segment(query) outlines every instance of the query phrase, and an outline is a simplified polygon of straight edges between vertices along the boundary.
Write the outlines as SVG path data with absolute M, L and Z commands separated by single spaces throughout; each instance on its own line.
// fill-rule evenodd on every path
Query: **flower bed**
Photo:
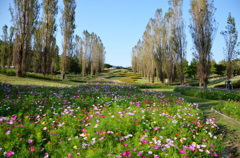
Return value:
M 225 89 L 210 88 L 206 89 L 198 88 L 187 86 L 179 86 L 175 88 L 174 87 L 174 91 L 180 92 L 180 93 L 184 95 L 196 97 L 200 98 L 216 100 L 227 100 L 232 99 L 230 100 L 240 101 L 240 94 L 238 92 L 232 91 L 229 92 L 229 90 Z
M 219 157 L 223 149 L 221 142 L 222 136 L 214 118 L 209 117 L 205 120 L 203 119 L 202 112 L 198 109 L 197 104 L 190 104 L 184 103 L 184 99 L 170 96 L 166 96 L 159 92 L 141 91 L 137 86 L 118 86 L 110 84 L 82 85 L 78 87 L 62 88 L 26 86 L 20 86 L 5 84 L 1 84 L 0 89 L 2 93 L 0 95 L 0 155 L 6 157 L 104 157 L 108 156 L 113 157 L 163 157 L 167 156 L 172 157 Z
M 220 112 L 240 122 L 240 104 L 239 102 L 231 101 L 228 101 L 224 102 L 219 103 L 221 104 L 216 105 L 215 109 Z

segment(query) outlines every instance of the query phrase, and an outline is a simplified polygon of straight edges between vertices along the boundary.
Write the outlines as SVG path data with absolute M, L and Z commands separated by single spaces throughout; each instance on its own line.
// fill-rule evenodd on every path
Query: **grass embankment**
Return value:
M 0 75 L 0 82 L 2 83 L 6 83 L 18 85 L 33 85 L 40 86 L 57 87 L 63 87 L 77 85 L 77 83 L 68 81 L 56 81 L 46 80 L 31 78 L 24 77 L 8 76 L 1 74 Z
M 216 124 L 223 130 L 225 134 L 223 138 L 224 142 L 227 146 L 228 147 L 226 153 L 230 153 L 229 154 L 228 156 L 232 155 L 232 157 L 240 157 L 240 126 L 236 123 L 233 121 L 229 120 L 229 119 L 222 116 L 211 111 L 212 106 L 214 109 L 215 107 L 215 106 L 219 104 L 219 101 L 218 100 L 214 100 L 204 99 L 193 97 L 182 95 L 179 93 L 174 92 L 173 90 L 175 87 L 176 86 L 171 86 L 169 87 L 165 87 L 157 89 L 148 89 L 149 90 L 162 92 L 166 94 L 173 94 L 173 95 L 181 97 L 185 99 L 185 102 L 194 103 L 198 103 L 199 105 L 199 109 L 201 109 L 202 110 L 205 117 L 208 116 L 210 116 L 216 119 L 217 121 L 217 123 Z M 146 90 L 147 89 L 142 89 L 142 90 Z

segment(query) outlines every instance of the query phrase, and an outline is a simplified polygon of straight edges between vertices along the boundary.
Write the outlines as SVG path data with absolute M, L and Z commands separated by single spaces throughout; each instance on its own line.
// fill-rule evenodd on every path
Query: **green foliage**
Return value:
M 230 100 L 228 99 L 235 100 L 240 100 L 240 94 L 237 92 L 233 91 L 229 92 L 229 90 L 225 89 L 216 89 L 212 88 L 206 89 L 192 87 L 186 86 L 178 86 L 180 87 L 175 87 L 174 90 L 175 91 L 179 92 L 184 95 L 196 97 L 205 99 L 220 100 Z
M 79 63 L 78 59 L 75 57 L 73 57 L 69 60 L 71 60 L 70 65 L 69 72 L 71 73 L 80 74 L 82 70 L 81 65 Z
M 6 69 L 0 68 L 0 73 L 10 76 L 16 76 L 16 74 L 15 70 L 10 69 Z
M 40 74 L 36 74 L 27 72 L 27 74 L 26 72 L 24 76 L 26 77 L 35 78 L 47 80 L 60 81 L 62 81 L 62 79 L 54 78 L 47 76 L 45 76 Z
M 185 68 L 185 72 L 187 76 L 196 78 L 197 72 L 198 72 L 197 69 L 197 61 L 194 57 L 193 59 L 190 64 L 190 65 Z
M 231 101 L 225 101 L 227 102 L 222 102 L 217 105 L 216 105 L 215 109 L 218 111 L 219 111 L 224 114 L 238 121 L 240 121 L 240 104 L 239 102 Z
M 220 62 L 220 63 L 215 65 L 216 69 L 215 73 L 221 76 L 224 76 L 226 69 L 226 64 L 225 66 L 224 62 Z
M 104 66 L 104 68 L 108 68 L 112 67 L 112 65 L 105 63 Z

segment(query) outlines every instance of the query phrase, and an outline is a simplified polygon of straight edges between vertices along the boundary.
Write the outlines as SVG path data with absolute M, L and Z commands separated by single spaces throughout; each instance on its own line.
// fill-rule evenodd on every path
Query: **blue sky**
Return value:
M 164 13 L 169 9 L 168 0 L 95 0 L 76 0 L 77 5 L 76 12 L 76 25 L 75 34 L 82 36 L 83 30 L 87 30 L 90 32 L 94 32 L 101 38 L 106 49 L 106 56 L 105 63 L 122 66 L 131 66 L 131 55 L 132 47 L 134 47 L 139 39 L 141 39 L 146 26 L 150 18 L 153 18 L 156 10 L 162 8 Z M 218 24 L 218 28 L 212 47 L 213 58 L 218 62 L 224 59 L 223 48 L 225 45 L 224 39 L 220 32 L 226 28 L 228 13 L 230 12 L 235 19 L 237 30 L 240 32 L 240 12 L 239 8 L 240 4 L 240 0 L 215 0 L 214 5 L 217 9 L 215 13 L 215 18 Z M 190 63 L 192 59 L 193 46 L 191 37 L 189 33 L 189 22 L 190 16 L 189 12 L 190 6 L 190 0 L 183 0 L 183 17 L 185 21 L 186 27 L 185 31 L 187 36 L 187 59 Z M 10 13 L 8 9 L 9 7 L 9 3 L 13 4 L 13 0 L 0 0 L 0 35 L 2 35 L 2 28 L 6 23 L 9 27 L 12 26 Z M 60 27 L 58 27 L 57 36 L 57 43 L 60 48 L 60 55 L 62 52 L 62 39 Z M 60 10 L 57 17 L 58 25 L 61 15 Z M 58 5 L 63 8 L 62 0 L 59 0 Z M 238 33 L 239 35 L 238 41 L 240 41 L 240 33 Z

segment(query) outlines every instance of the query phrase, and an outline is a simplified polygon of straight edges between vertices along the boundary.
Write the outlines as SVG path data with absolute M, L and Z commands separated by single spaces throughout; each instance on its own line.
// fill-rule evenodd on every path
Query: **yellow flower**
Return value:
M 155 124 L 156 124 L 156 121 L 152 122 Z
M 76 144 L 74 147 L 73 145 L 73 149 L 77 149 L 77 148 Z
M 199 134 L 200 133 L 196 133 L 197 137 Z
M 196 142 L 193 142 L 194 145 L 196 145 Z

